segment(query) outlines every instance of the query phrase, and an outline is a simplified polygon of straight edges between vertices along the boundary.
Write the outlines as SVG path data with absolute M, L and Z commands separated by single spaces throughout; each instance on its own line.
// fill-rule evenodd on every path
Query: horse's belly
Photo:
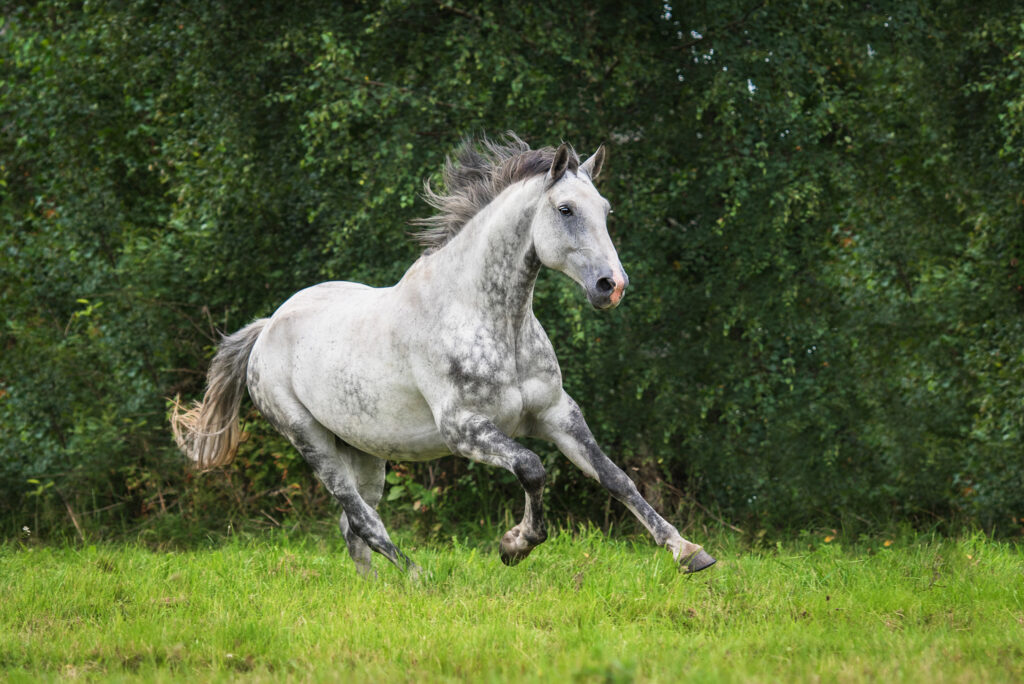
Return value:
M 413 402 L 395 402 L 395 406 L 390 409 L 362 415 L 354 412 L 332 410 L 317 419 L 345 442 L 361 450 L 382 458 L 405 461 L 431 460 L 450 454 L 449 450 L 437 429 L 431 413 L 425 403 L 416 407 Z
M 316 381 L 309 379 L 302 383 L 296 383 L 297 395 L 315 419 L 344 441 L 361 450 L 379 457 L 397 460 L 430 460 L 450 453 L 438 431 L 430 408 L 414 387 L 403 381 L 408 376 L 393 372 L 381 358 L 367 356 L 340 362 L 325 363 L 319 367 Z
M 327 405 L 312 408 L 315 418 L 340 438 L 359 449 L 382 458 L 405 461 L 422 461 L 435 459 L 451 453 L 437 427 L 433 414 L 425 400 L 417 393 L 403 387 L 376 386 L 376 392 L 354 399 L 351 392 L 337 393 Z M 515 387 L 509 387 L 502 392 L 499 400 L 487 407 L 477 407 L 476 412 L 487 417 L 504 433 L 513 437 L 523 433 L 526 422 L 522 393 Z M 350 378 L 346 387 L 353 386 Z

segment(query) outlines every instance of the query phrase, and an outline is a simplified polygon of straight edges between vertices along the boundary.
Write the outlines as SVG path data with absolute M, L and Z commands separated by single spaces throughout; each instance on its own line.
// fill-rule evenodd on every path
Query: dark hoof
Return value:
M 685 566 L 687 573 L 695 573 L 705 569 L 713 565 L 718 561 L 702 549 L 691 557 Z

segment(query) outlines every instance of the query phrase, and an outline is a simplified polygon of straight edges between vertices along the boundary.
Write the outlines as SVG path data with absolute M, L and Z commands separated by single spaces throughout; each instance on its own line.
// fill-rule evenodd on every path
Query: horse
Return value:
M 546 472 L 539 457 L 514 439 L 525 435 L 553 443 L 568 459 L 622 502 L 647 528 L 657 544 L 671 551 L 682 572 L 699 572 L 717 561 L 698 544 L 688 541 L 647 503 L 634 483 L 599 447 L 576 401 L 564 390 L 559 363 L 547 334 L 533 312 L 534 285 L 542 266 L 560 271 L 578 284 L 594 309 L 607 310 L 620 304 L 629 282 L 606 227 L 610 204 L 594 187 L 605 158 L 604 145 L 583 162 L 569 144 L 533 149 L 511 131 L 503 139 L 466 138 L 444 165 L 442 194 L 426 180 L 424 197 L 437 213 L 416 222 L 423 252 L 395 286 L 378 288 L 352 282 L 325 282 L 297 292 L 268 318 L 259 319 L 223 338 L 209 366 L 205 395 L 186 410 L 176 398 L 170 425 L 178 447 L 199 469 L 208 470 L 231 463 L 240 440 L 239 409 L 245 387 L 255 407 L 293 444 L 343 510 L 338 524 L 359 573 L 373 576 L 372 552 L 379 553 L 401 570 L 417 572 L 420 568 L 393 544 L 377 510 L 384 488 L 386 461 L 426 461 L 451 454 L 511 471 L 526 492 L 523 518 L 499 539 L 500 559 L 515 566 L 547 538 L 542 501 Z

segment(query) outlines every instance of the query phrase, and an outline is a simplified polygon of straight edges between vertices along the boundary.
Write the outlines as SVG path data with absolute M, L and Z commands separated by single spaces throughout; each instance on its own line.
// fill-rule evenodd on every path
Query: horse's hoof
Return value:
M 695 573 L 705 569 L 713 565 L 717 562 L 715 558 L 702 549 L 701 549 L 686 562 L 685 569 L 685 573 Z
M 358 573 L 361 578 L 365 580 L 375 580 L 379 577 L 377 571 L 368 563 L 363 564 L 356 562 L 356 568 Z
M 528 556 L 530 552 L 508 553 L 501 549 L 500 554 L 501 561 L 506 565 L 510 567 L 518 564 L 522 560 Z
M 525 540 L 521 537 L 517 530 L 513 529 L 503 535 L 499 545 L 499 551 L 502 562 L 507 566 L 513 566 L 517 564 L 528 556 L 532 550 L 532 546 L 521 546 Z

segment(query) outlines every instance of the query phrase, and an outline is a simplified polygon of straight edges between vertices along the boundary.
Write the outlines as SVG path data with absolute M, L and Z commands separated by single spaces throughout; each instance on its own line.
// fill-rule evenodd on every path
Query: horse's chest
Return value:
M 461 404 L 468 407 L 486 408 L 490 412 L 511 413 L 522 407 L 518 389 L 519 380 L 513 350 L 507 345 L 480 340 L 474 344 L 462 345 L 448 353 L 446 376 L 453 386 Z
M 487 416 L 501 429 L 510 435 L 519 433 L 531 414 L 547 401 L 549 394 L 561 387 L 557 378 L 548 373 L 538 372 L 536 359 L 513 343 L 497 340 L 479 334 L 469 343 L 458 345 L 447 356 L 447 378 L 455 388 L 455 392 L 462 407 Z

